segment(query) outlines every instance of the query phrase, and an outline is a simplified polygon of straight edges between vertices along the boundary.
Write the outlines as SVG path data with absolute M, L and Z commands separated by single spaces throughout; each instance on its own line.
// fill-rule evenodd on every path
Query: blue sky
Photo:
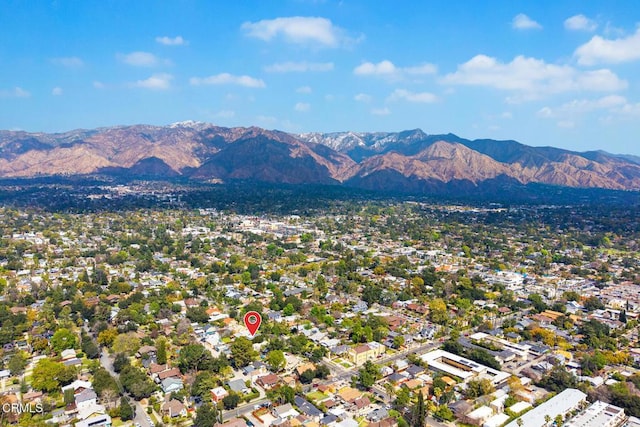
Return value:
M 299 0 L 277 1 L 144 1 L 44 1 L 4 0 L 0 5 L 0 128 L 50 132 L 112 125 L 144 123 L 161 125 L 184 120 L 206 121 L 225 126 L 257 126 L 294 132 L 323 131 L 393 131 L 421 128 L 428 133 L 454 133 L 467 138 L 514 139 L 530 145 L 551 145 L 576 150 L 604 149 L 616 153 L 640 154 L 640 1 L 569 1 L 559 0 L 443 1 Z

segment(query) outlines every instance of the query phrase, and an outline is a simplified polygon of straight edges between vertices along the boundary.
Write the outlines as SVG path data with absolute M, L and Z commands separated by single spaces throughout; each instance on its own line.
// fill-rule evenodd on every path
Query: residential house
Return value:
M 184 386 L 183 382 L 181 379 L 173 377 L 168 377 L 161 381 L 160 384 L 162 389 L 165 394 L 175 392 L 181 390 Z
M 158 373 L 157 376 L 157 381 L 155 382 L 160 382 L 166 379 L 171 377 L 180 378 L 181 374 L 179 368 L 173 368 Z
M 84 389 L 83 391 L 75 395 L 75 402 L 76 406 L 79 410 L 83 408 L 92 407 L 97 404 L 97 395 L 93 389 Z
M 318 423 L 324 414 L 316 407 L 308 401 L 302 397 L 298 395 L 294 397 L 294 402 L 297 407 L 301 413 L 315 421 Z
M 347 354 L 348 359 L 357 366 L 363 365 L 366 361 L 375 359 L 379 356 L 383 355 L 386 349 L 385 345 L 375 342 L 369 342 L 371 343 L 363 344 L 359 345 L 350 349 Z
M 247 427 L 247 424 L 245 420 L 241 418 L 233 418 L 228 421 L 222 424 L 221 427 Z
M 242 394 L 248 394 L 251 390 L 242 379 L 235 379 L 228 381 L 228 385 L 231 390 L 237 393 Z
M 172 399 L 169 401 L 164 402 L 161 407 L 161 411 L 163 415 L 173 418 L 187 415 L 187 410 L 183 403 L 176 399 Z
M 220 402 L 225 397 L 229 395 L 228 391 L 222 387 L 217 387 L 215 388 L 210 390 L 211 395 L 213 402 Z
M 373 421 L 369 423 L 366 427 L 397 427 L 398 423 L 396 419 L 392 417 L 387 417 L 378 421 Z
M 295 410 L 291 404 L 287 403 L 287 404 L 279 406 L 273 408 L 273 415 L 277 418 L 284 420 L 292 419 L 296 417 L 301 414 L 296 410 Z
M 256 384 L 257 384 L 266 390 L 269 390 L 275 387 L 280 381 L 280 378 L 275 374 L 271 373 L 260 377 L 256 380 Z

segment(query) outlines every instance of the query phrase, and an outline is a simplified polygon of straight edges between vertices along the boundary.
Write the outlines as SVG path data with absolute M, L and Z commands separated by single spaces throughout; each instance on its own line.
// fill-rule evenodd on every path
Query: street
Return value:
M 264 398 L 259 400 L 243 404 L 232 410 L 224 411 L 223 416 L 223 421 L 227 421 L 232 418 L 242 416 L 247 414 L 253 411 L 256 405 L 260 405 L 271 401 L 267 398 Z
M 106 348 L 102 348 L 100 358 L 100 364 L 115 378 L 121 393 L 127 397 L 130 403 L 134 406 L 135 410 L 135 416 L 133 420 L 134 423 L 139 423 L 143 427 L 151 427 L 151 425 L 148 421 L 146 412 L 140 403 L 129 396 L 124 390 L 119 380 L 119 374 L 114 371 L 113 366 L 113 361 L 107 352 Z

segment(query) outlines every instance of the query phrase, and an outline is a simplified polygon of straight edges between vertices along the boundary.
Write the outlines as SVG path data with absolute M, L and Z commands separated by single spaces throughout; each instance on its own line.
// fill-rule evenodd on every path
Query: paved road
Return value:
M 140 403 L 141 402 L 136 401 L 125 393 L 123 388 L 119 381 L 119 374 L 114 371 L 113 366 L 113 359 L 109 355 L 106 348 L 102 348 L 100 359 L 101 366 L 105 368 L 111 375 L 115 377 L 119 388 L 120 388 L 120 392 L 128 397 L 130 403 L 134 404 L 135 412 L 135 416 L 133 420 L 134 423 L 139 423 L 143 427 L 151 427 L 151 425 L 148 421 L 146 412 Z
M 414 353 L 418 354 L 430 351 L 440 346 L 442 342 L 433 341 L 415 347 L 411 347 L 396 353 L 392 355 L 373 360 L 374 363 L 381 365 L 406 357 L 407 354 Z M 354 367 L 347 369 L 340 365 L 332 361 L 325 359 L 320 363 L 322 363 L 329 368 L 332 374 L 330 378 L 329 382 L 333 381 L 346 380 L 358 374 L 359 367 Z
M 232 418 L 237 417 L 248 414 L 254 410 L 254 406 L 269 402 L 271 401 L 267 398 L 263 398 L 256 401 L 253 401 L 239 406 L 235 409 L 226 411 L 224 411 L 223 416 L 223 421 L 226 421 Z

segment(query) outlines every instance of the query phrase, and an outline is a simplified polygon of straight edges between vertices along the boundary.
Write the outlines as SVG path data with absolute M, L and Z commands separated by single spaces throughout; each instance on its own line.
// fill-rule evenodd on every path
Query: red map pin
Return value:
M 252 336 L 254 336 L 259 328 L 261 324 L 262 319 L 260 314 L 254 311 L 250 311 L 245 314 L 244 319 L 244 323 L 247 328 Z

